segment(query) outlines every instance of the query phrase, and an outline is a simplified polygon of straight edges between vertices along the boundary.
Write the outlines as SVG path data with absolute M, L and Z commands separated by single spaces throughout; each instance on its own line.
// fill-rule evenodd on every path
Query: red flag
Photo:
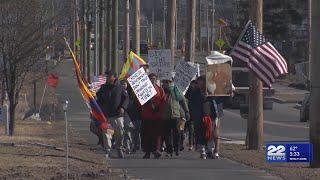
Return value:
M 56 88 L 58 84 L 58 80 L 59 78 L 55 75 L 51 73 L 48 74 L 47 82 L 48 86 L 55 88 Z

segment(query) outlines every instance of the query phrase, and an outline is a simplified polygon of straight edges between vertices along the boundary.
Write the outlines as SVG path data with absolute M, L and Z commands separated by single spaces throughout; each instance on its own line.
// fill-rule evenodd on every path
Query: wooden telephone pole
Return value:
M 174 67 L 174 63 L 175 49 L 175 39 L 176 33 L 175 35 L 176 29 L 176 0 L 170 0 L 169 5 L 169 10 L 170 16 L 169 23 L 170 27 L 169 42 L 169 47 L 171 51 L 171 59 L 172 67 Z
M 140 55 L 140 0 L 135 0 L 135 39 L 134 46 L 136 54 Z
M 118 74 L 119 70 L 119 66 L 118 49 L 118 10 L 119 0 L 113 0 L 112 5 L 112 36 L 113 40 L 112 51 L 112 60 L 111 58 L 112 64 L 112 70 Z
M 188 25 L 189 27 L 187 33 L 187 39 L 186 37 L 187 43 L 187 50 L 186 61 L 194 62 L 195 58 L 195 40 L 196 32 L 195 34 L 196 18 L 196 5 L 197 1 L 195 0 L 188 0 L 189 3 L 188 4 L 189 9 L 188 12 L 188 17 L 192 18 L 188 21 L 189 25 Z
M 320 64 L 320 53 L 319 49 L 320 45 L 320 34 L 319 36 L 320 28 L 320 24 L 319 20 L 320 16 L 320 0 L 312 0 L 311 3 L 311 60 L 311 81 L 310 114 L 310 141 L 313 145 L 313 159 L 310 165 L 314 168 L 320 168 L 320 121 L 319 117 L 320 115 L 319 111 L 320 103 L 320 70 L 319 72 Z
M 263 84 L 252 71 L 250 74 L 250 87 L 249 94 L 250 92 L 249 101 L 249 108 L 248 131 L 248 144 L 247 144 L 249 149 L 258 150 L 262 150 L 264 142 L 263 133 Z M 263 0 L 251 0 L 251 13 L 250 15 L 251 19 L 256 26 L 258 31 L 262 33 L 263 29 Z
M 124 0 L 126 1 L 125 8 L 126 6 L 125 11 L 125 25 L 124 30 L 125 28 L 124 34 L 125 32 L 124 45 L 124 58 L 125 60 L 130 50 L 130 0 Z

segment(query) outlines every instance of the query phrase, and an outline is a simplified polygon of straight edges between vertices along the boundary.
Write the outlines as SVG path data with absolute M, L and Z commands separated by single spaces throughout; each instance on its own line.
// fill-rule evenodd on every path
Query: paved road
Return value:
M 127 176 L 134 177 L 140 179 L 221 179 L 256 180 L 279 179 L 279 178 L 272 176 L 264 171 L 245 166 L 227 159 L 223 158 L 216 160 L 201 160 L 198 153 L 192 152 L 185 152 L 178 158 L 163 159 L 155 160 L 156 159 L 145 160 L 141 159 L 142 154 L 132 155 L 123 160 L 117 159 L 112 159 L 108 160 L 108 163 L 111 167 L 123 170 Z M 56 70 L 59 76 L 60 80 L 57 90 L 57 94 L 60 101 L 68 99 L 70 102 L 70 106 L 68 112 L 68 116 L 71 126 L 77 130 L 88 142 L 88 143 L 94 147 L 97 140 L 89 131 L 89 121 L 88 110 L 82 99 L 75 80 L 72 63 L 71 61 L 66 61 L 59 66 Z M 233 137 L 232 132 L 239 132 L 240 134 L 244 132 L 245 126 L 244 128 L 245 121 L 239 118 L 236 111 L 228 111 L 226 114 L 232 118 L 227 118 L 223 123 L 223 133 L 227 136 Z
M 296 104 L 279 104 L 275 103 L 273 110 L 264 110 L 264 129 L 265 141 L 301 141 L 308 140 L 309 135 L 308 134 L 309 132 L 308 123 L 303 123 L 299 122 L 299 110 L 295 109 L 294 106 Z M 225 110 L 225 117 L 222 121 L 222 128 L 221 133 L 223 137 L 235 140 L 244 140 L 246 133 L 246 126 L 247 120 L 240 117 L 239 110 L 231 110 L 227 109 L 229 110 Z

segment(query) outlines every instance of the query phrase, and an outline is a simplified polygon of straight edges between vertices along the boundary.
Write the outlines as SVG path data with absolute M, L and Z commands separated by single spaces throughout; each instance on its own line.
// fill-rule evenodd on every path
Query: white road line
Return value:
M 281 123 L 280 122 L 268 121 L 264 120 L 264 124 L 274 125 L 286 127 L 296 128 L 305 129 L 309 129 L 309 127 L 301 125 L 296 125 Z M 239 118 L 243 119 L 240 115 L 231 111 L 226 110 L 224 111 L 231 115 L 236 116 L 238 118 Z

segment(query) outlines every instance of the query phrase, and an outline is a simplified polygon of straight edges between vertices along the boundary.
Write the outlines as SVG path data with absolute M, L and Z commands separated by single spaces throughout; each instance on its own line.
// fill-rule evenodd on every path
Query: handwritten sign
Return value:
M 193 78 L 197 75 L 198 71 L 197 67 L 188 63 L 184 61 L 180 61 L 178 65 L 176 66 L 175 70 L 175 74 L 174 81 L 175 85 L 179 88 L 179 90 L 185 94 L 185 93 Z
M 151 73 L 155 73 L 158 77 L 158 79 L 163 80 L 171 80 L 172 78 L 172 72 L 171 55 L 171 51 L 168 49 L 165 49 L 161 50 L 149 50 L 148 53 L 148 59 L 150 70 Z
M 145 71 L 143 67 L 141 68 L 133 74 L 127 79 L 135 94 L 139 101 L 141 105 L 143 105 L 153 97 L 157 94 L 157 93 L 154 87 Z

